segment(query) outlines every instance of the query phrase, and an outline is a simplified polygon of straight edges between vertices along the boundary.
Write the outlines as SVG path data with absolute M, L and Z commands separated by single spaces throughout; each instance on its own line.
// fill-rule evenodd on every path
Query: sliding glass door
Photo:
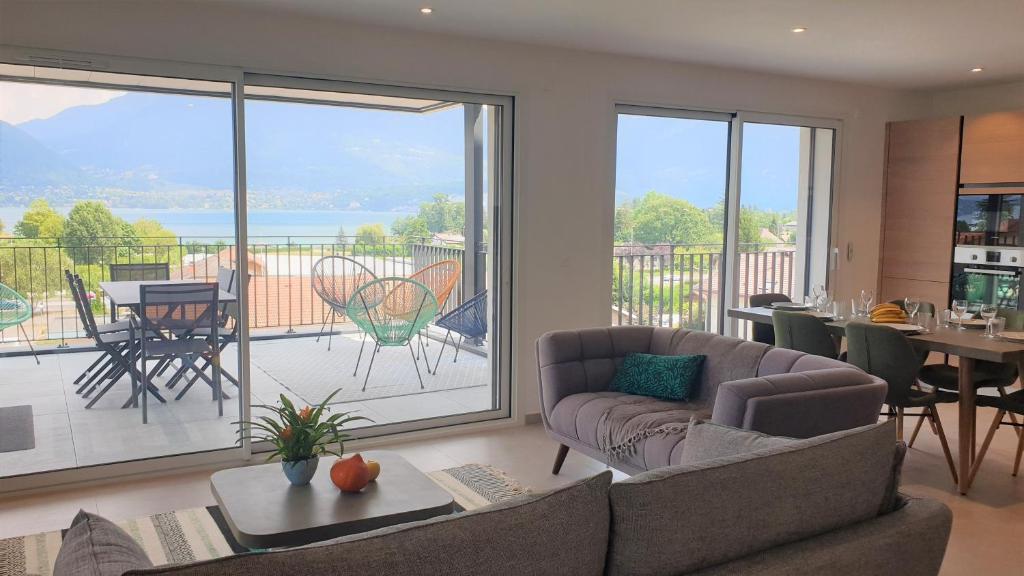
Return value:
M 746 327 L 723 321 L 725 306 L 746 305 L 753 294 L 777 293 L 799 301 L 816 286 L 828 286 L 832 192 L 838 122 L 743 113 L 731 114 L 695 112 L 621 105 L 617 109 L 616 207 L 612 275 L 612 323 L 680 327 L 747 336 Z

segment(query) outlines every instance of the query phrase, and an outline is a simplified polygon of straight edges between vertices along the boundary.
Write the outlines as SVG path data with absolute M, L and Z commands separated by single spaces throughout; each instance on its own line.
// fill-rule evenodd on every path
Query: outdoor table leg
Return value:
M 976 393 L 973 380 L 974 359 L 961 356 L 959 360 L 959 426 L 958 433 L 959 447 L 958 462 L 959 490 L 961 494 L 967 494 L 969 487 L 970 473 L 972 462 L 974 438 L 973 434 L 976 414 Z

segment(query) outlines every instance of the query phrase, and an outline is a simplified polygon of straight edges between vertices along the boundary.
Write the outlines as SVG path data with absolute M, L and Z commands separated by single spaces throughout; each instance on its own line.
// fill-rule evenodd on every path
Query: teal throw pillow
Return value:
M 666 400 L 688 401 L 698 388 L 703 364 L 706 357 L 702 355 L 667 356 L 635 353 L 627 355 L 622 365 L 617 371 L 611 385 L 612 390 L 630 394 L 649 396 Z

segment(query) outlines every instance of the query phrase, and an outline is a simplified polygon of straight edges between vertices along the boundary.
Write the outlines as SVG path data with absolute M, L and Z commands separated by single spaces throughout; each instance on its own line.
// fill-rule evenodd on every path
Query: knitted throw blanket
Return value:
M 600 416 L 597 429 L 598 433 L 597 439 L 598 449 L 613 462 L 629 457 L 635 453 L 637 445 L 647 438 L 672 434 L 685 434 L 692 417 L 709 418 L 711 413 L 691 404 L 680 404 L 680 409 L 655 411 L 653 404 L 665 404 L 653 398 L 639 396 L 630 399 L 635 401 L 613 405 Z

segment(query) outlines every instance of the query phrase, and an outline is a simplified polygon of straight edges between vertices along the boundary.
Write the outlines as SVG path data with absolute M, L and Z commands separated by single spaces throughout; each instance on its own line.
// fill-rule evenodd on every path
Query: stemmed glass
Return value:
M 964 330 L 966 329 L 963 324 L 963 317 L 966 313 L 968 306 L 968 302 L 965 300 L 954 300 L 952 303 L 952 310 L 955 315 L 959 330 Z
M 863 289 L 860 294 L 861 301 L 864 307 L 865 313 L 870 314 L 872 305 L 875 297 L 874 290 L 870 289 Z
M 982 304 L 980 308 L 980 315 L 986 322 L 986 336 L 991 337 L 996 337 L 992 328 L 994 318 L 995 318 L 998 312 L 998 308 L 994 305 L 990 304 Z
M 921 304 L 920 300 L 912 296 L 907 296 L 904 301 L 904 307 L 909 319 L 911 323 L 916 323 L 916 317 Z

